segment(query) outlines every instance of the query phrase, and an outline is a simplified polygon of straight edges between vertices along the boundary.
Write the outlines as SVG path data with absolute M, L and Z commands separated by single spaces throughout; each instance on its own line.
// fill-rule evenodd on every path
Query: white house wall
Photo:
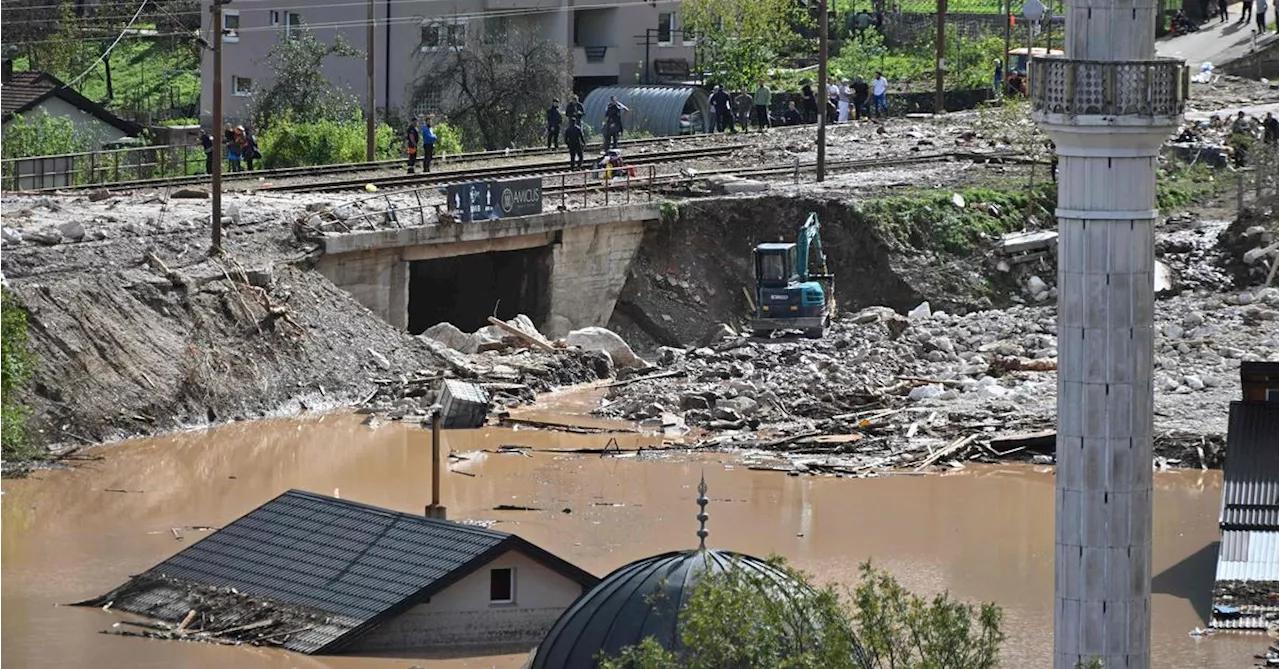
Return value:
M 477 647 L 504 647 L 537 644 L 560 615 L 583 592 L 580 585 L 518 552 L 511 551 L 501 556 L 419 605 L 384 623 L 364 637 L 351 650 L 355 652 L 466 646 Z M 490 570 L 503 568 L 515 568 L 515 602 L 511 604 L 490 604 Z
M 87 146 L 94 149 L 100 148 L 104 143 L 114 141 L 126 136 L 124 132 L 118 128 L 101 120 L 95 116 L 84 111 L 74 105 L 56 97 L 51 97 L 22 115 L 29 119 L 34 118 L 44 111 L 52 118 L 65 117 L 70 119 L 77 132 L 85 138 Z

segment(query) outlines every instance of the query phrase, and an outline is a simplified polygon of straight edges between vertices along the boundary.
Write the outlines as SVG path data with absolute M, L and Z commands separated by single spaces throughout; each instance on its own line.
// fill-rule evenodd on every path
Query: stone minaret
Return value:
M 1176 130 L 1182 114 L 1187 82 L 1181 61 L 1154 57 L 1154 40 L 1158 3 L 1153 0 L 1067 0 L 1065 56 L 1036 59 L 1031 69 L 1030 95 L 1036 120 L 1055 143 L 1060 162 L 1058 173 L 1058 406 L 1054 658 L 1054 669 L 1074 669 L 1078 661 L 1100 658 L 1108 669 L 1147 669 L 1150 665 L 1152 486 L 1153 234 L 1157 156 L 1163 142 Z

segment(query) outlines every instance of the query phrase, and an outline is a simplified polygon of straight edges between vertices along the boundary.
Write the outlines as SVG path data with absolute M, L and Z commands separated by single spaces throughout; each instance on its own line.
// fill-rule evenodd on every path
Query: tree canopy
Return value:
M 347 121 L 360 114 L 359 99 L 348 90 L 331 82 L 322 66 L 323 62 L 330 57 L 345 58 L 357 57 L 363 54 L 339 35 L 330 44 L 320 40 L 310 30 L 304 29 L 292 31 L 288 39 L 281 39 L 264 59 L 275 76 L 267 87 L 251 91 L 253 121 L 258 131 L 266 130 L 276 121 L 287 118 L 296 122 Z
M 775 65 L 783 53 L 803 42 L 795 28 L 813 23 L 808 14 L 793 0 L 685 0 L 683 7 L 685 26 L 696 34 L 700 48 L 710 66 L 713 80 L 731 90 L 749 89 L 764 78 L 769 68 Z
M 678 613 L 678 647 L 665 649 L 653 636 L 610 657 L 600 657 L 600 669 L 666 669 L 674 666 L 689 669 L 993 669 L 998 664 L 998 652 L 1004 636 L 1000 629 L 1002 616 L 999 606 L 987 603 L 976 606 L 959 602 L 944 593 L 928 599 L 905 590 L 892 575 L 865 562 L 861 567 L 861 580 L 849 598 L 842 597 L 832 586 L 815 587 L 806 576 L 775 558 L 775 564 L 789 573 L 793 585 L 783 585 L 767 576 L 736 569 L 703 576 L 694 586 L 690 598 Z

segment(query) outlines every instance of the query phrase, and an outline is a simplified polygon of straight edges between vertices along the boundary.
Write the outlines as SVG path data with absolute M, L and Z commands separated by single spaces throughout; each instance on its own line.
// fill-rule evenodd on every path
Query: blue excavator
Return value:
M 821 338 L 834 313 L 834 274 L 829 273 L 821 243 L 818 214 L 814 211 L 800 227 L 797 241 L 793 243 L 762 243 L 755 248 L 753 254 L 756 279 L 756 313 L 750 325 L 754 336 L 765 338 L 780 330 L 801 330 L 808 338 Z M 818 272 L 810 271 L 810 260 L 816 261 Z

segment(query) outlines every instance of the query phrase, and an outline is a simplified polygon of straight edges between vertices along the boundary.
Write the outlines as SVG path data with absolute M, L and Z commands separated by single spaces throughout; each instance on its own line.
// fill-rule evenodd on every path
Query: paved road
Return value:
M 1197 32 L 1178 37 L 1158 39 L 1156 43 L 1156 51 L 1159 56 L 1182 58 L 1197 71 L 1199 65 L 1206 61 L 1218 64 L 1242 55 L 1249 50 L 1253 41 L 1256 24 L 1252 18 L 1247 24 L 1238 22 L 1241 6 L 1239 2 L 1229 5 L 1229 20 L 1224 24 L 1215 19 L 1208 21 Z M 1268 14 L 1274 11 L 1274 0 L 1269 3 Z

